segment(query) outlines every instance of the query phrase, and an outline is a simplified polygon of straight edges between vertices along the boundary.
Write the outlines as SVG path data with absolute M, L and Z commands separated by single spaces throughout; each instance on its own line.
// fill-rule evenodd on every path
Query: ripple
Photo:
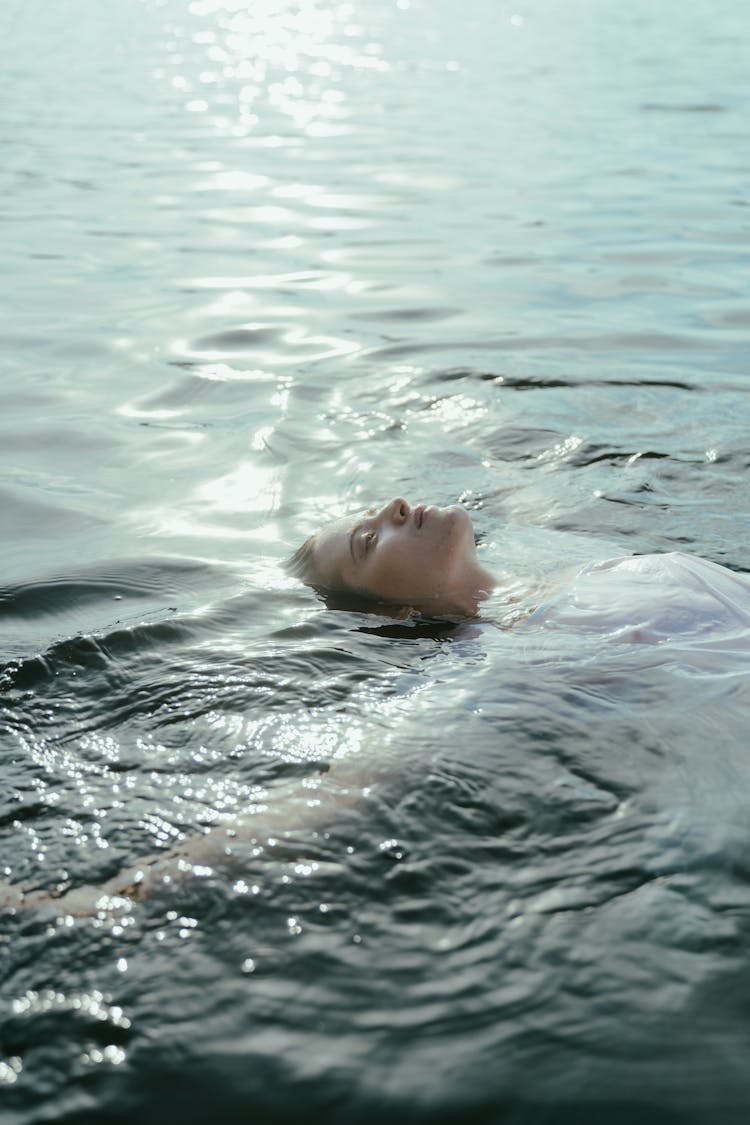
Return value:
M 421 321 L 425 322 L 442 321 L 461 314 L 462 309 L 446 307 L 432 307 L 412 308 L 406 307 L 367 311 L 354 314 L 353 319 L 369 321 L 389 321 L 393 322 L 406 321 Z
M 645 112 L 689 114 L 716 114 L 726 112 L 727 107 L 719 103 L 708 102 L 684 103 L 647 102 L 641 104 L 641 109 Z
M 236 328 L 232 328 L 200 338 L 193 343 L 173 345 L 173 350 L 183 355 L 204 359 L 216 359 L 226 356 L 252 355 L 258 363 L 268 367 L 293 365 L 351 354 L 361 349 L 356 342 L 332 336 L 309 334 L 304 329 L 292 324 L 248 324 Z
M 345 271 L 322 270 L 307 270 L 264 274 L 260 273 L 232 276 L 215 276 L 191 278 L 182 283 L 188 291 L 207 289 L 234 291 L 258 290 L 263 291 L 269 290 L 281 293 L 298 290 L 304 292 L 308 290 L 321 291 L 344 289 L 354 283 L 354 275 Z
M 746 308 L 738 308 L 740 309 L 722 310 L 713 310 L 704 312 L 702 318 L 706 323 L 733 328 L 738 328 L 745 329 L 750 327 L 750 309 Z
M 272 326 L 251 325 L 243 328 L 232 329 L 199 339 L 194 346 L 197 351 L 248 351 L 271 344 L 276 344 L 283 337 L 282 329 Z
M 55 616 L 103 600 L 125 600 L 157 597 L 178 598 L 192 594 L 210 579 L 211 570 L 207 566 L 176 559 L 162 559 L 150 561 L 119 561 L 108 564 L 106 568 L 87 568 L 11 586 L 0 587 L 0 618 L 30 620 L 43 616 Z
M 466 352 L 521 351 L 532 353 L 543 350 L 556 350 L 562 352 L 620 355 L 624 352 L 649 354 L 655 351 L 673 355 L 711 349 L 714 345 L 702 336 L 680 336 L 663 333 L 610 333 L 590 336 L 524 336 L 520 335 L 490 336 L 469 340 L 397 343 L 371 349 L 365 354 L 376 359 L 390 359 L 421 354 L 432 354 L 444 351 Z
M 531 390 L 541 391 L 568 388 L 617 387 L 647 387 L 673 389 L 702 393 L 709 389 L 697 380 L 691 381 L 641 375 L 630 378 L 604 375 L 594 375 L 578 376 L 568 373 L 551 377 L 543 375 L 520 376 L 479 370 L 472 368 L 457 367 L 430 372 L 423 382 L 456 382 L 477 380 L 497 387 L 522 391 Z M 721 390 L 730 390 L 734 388 L 723 386 Z M 714 392 L 719 388 L 712 386 L 710 390 Z

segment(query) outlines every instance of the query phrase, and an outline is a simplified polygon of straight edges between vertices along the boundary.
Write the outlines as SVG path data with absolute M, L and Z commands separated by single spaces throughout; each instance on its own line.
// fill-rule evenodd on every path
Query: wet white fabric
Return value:
M 746 649 L 750 652 L 750 576 L 736 573 L 720 565 L 691 555 L 676 552 L 667 554 L 619 557 L 592 563 L 583 568 L 565 589 L 534 611 L 526 624 L 543 628 L 606 635 L 615 641 L 651 644 L 674 642 Z

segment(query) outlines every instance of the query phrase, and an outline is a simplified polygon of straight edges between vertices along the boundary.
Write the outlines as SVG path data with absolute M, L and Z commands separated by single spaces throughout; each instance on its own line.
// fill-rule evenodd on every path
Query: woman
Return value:
M 497 584 L 495 579 L 478 561 L 472 522 L 466 510 L 457 505 L 444 508 L 420 505 L 414 508 L 398 497 L 379 509 L 371 509 L 359 517 L 342 519 L 328 525 L 309 538 L 287 563 L 290 572 L 321 592 L 332 607 L 342 607 L 346 603 L 363 608 L 390 608 L 397 617 L 414 610 L 426 616 L 472 617 Z
M 320 592 L 330 607 L 364 609 L 402 617 L 414 611 L 428 617 L 472 618 L 493 594 L 502 599 L 498 581 L 479 560 L 470 516 L 462 507 L 411 506 L 400 497 L 379 508 L 328 525 L 308 539 L 286 564 L 291 573 Z M 750 645 L 750 579 L 717 564 L 676 552 L 662 555 L 625 556 L 588 564 L 565 586 L 545 596 L 516 617 L 533 626 L 606 634 L 620 641 L 655 644 L 677 637 L 703 643 L 722 641 L 745 648 Z

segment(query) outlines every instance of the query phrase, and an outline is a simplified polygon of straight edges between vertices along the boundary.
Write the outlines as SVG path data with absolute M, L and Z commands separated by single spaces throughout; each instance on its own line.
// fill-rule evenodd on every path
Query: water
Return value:
M 747 571 L 750 272 L 747 16 L 741 3 L 488 3 L 258 3 L 212 0 L 53 5 L 12 0 L 3 8 L 3 334 L 0 424 L 2 551 L 2 879 L 40 893 L 33 907 L 2 910 L 2 1123 L 174 1121 L 488 1122 L 745 1122 L 750 1104 L 747 665 L 701 668 L 650 648 L 477 628 L 391 626 L 357 614 L 329 613 L 278 564 L 320 521 L 397 495 L 470 508 L 487 562 L 530 586 L 606 555 L 680 549 Z M 146 892 L 117 897 L 141 870 Z

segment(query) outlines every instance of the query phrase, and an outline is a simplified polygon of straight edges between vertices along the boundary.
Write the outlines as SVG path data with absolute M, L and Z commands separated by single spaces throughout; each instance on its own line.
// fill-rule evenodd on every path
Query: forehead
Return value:
M 320 581 L 325 585 L 333 586 L 350 583 L 353 563 L 350 547 L 350 535 L 356 523 L 356 517 L 344 517 L 325 526 L 317 533 L 315 540 L 315 565 Z

